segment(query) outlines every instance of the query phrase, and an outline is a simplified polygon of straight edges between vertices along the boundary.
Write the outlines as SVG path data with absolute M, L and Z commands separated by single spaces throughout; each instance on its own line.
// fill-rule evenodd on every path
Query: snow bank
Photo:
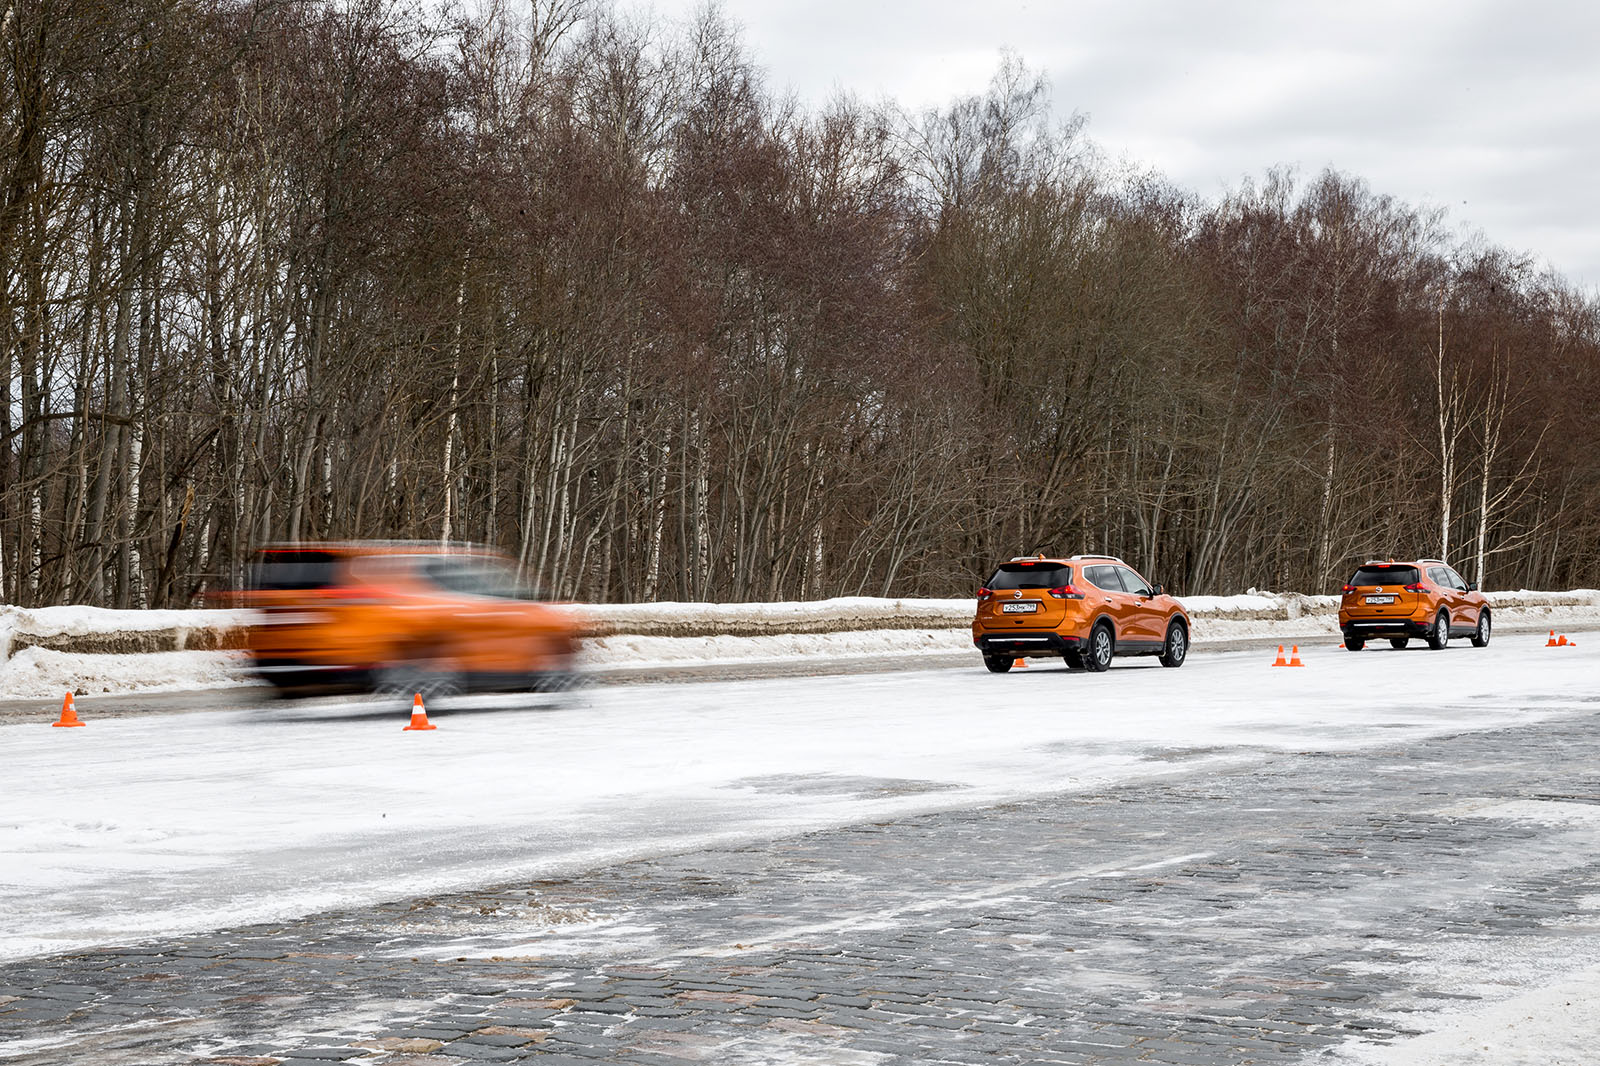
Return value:
M 58 699 L 68 690 L 79 696 L 112 693 L 177 691 L 254 684 L 246 670 L 247 662 L 242 651 L 178 651 L 124 654 L 118 653 L 66 652 L 34 646 L 23 649 L 0 665 L 0 697 L 11 699 Z
M 84 606 L 62 606 L 28 609 L 0 604 L 0 661 L 31 647 L 77 652 L 128 653 L 242 648 L 244 632 L 253 619 L 253 612 L 242 610 L 114 610 Z
M 843 597 L 817 601 L 724 604 L 720 603 L 671 602 L 619 605 L 575 605 L 593 636 L 627 635 L 674 637 L 786 635 L 870 630 L 948 628 L 971 623 L 975 599 L 897 599 L 858 597 Z
M 673 602 L 623 605 L 570 605 L 586 633 L 584 659 L 591 669 L 745 662 L 944 656 L 972 651 L 968 630 L 974 607 L 973 599 L 892 599 L 849 597 L 805 602 L 730 604 Z M 0 698 L 51 698 L 70 688 L 78 694 L 191 689 L 246 683 L 239 648 L 253 616 L 245 610 L 118 611 L 74 606 L 32 609 L 0 607 Z M 1336 597 L 1250 590 L 1240 595 L 1182 597 L 1193 624 L 1192 642 L 1201 646 L 1253 638 L 1305 643 L 1325 638 L 1337 644 Z M 1545 592 L 1520 590 L 1488 593 L 1500 631 L 1600 628 L 1600 591 Z

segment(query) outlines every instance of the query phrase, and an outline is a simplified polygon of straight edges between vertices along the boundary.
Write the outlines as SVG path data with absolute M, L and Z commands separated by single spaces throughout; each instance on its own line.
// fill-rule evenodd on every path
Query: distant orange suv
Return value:
M 412 692 L 434 697 L 470 691 L 509 691 L 565 688 L 571 683 L 576 642 L 576 619 L 538 598 L 518 580 L 514 562 L 494 551 L 470 546 L 399 542 L 290 543 L 260 549 L 251 560 L 243 602 L 259 611 L 260 621 L 249 630 L 248 647 L 255 673 L 289 696 L 338 692 L 380 692 L 410 699 Z
M 1162 666 L 1179 667 L 1186 658 L 1190 633 L 1189 618 L 1178 601 L 1144 579 L 1123 561 L 1115 557 L 1079 555 L 1064 559 L 1041 556 L 1015 558 L 1000 565 L 978 593 L 972 636 L 988 670 L 997 674 L 1010 670 L 1016 658 L 1061 657 L 1071 670 L 1105 671 L 1115 655 L 1159 655 Z
M 1431 649 L 1445 649 L 1452 637 L 1469 637 L 1474 647 L 1487 647 L 1492 634 L 1492 613 L 1485 597 L 1440 559 L 1424 559 L 1413 561 L 1368 561 L 1345 583 L 1338 618 L 1346 649 L 1360 652 L 1368 640 L 1386 637 L 1395 649 L 1404 649 L 1413 637 L 1425 639 Z

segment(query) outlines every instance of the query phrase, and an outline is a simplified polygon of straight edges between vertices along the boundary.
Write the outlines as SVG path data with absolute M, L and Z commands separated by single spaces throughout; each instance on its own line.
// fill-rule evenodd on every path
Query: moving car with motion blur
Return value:
M 1106 671 L 1114 656 L 1157 655 L 1164 667 L 1180 667 L 1186 659 L 1191 623 L 1180 603 L 1146 580 L 1120 559 L 1112 556 L 1077 555 L 1065 559 L 1040 556 L 1014 558 L 1000 564 L 978 593 L 972 636 L 988 670 L 997 674 L 1010 670 L 1017 658 L 1060 657 L 1070 670 Z
M 1361 565 L 1343 587 L 1338 619 L 1346 649 L 1359 652 L 1369 640 L 1387 638 L 1394 649 L 1405 649 L 1413 638 L 1424 639 L 1432 650 L 1447 648 L 1452 637 L 1469 637 L 1474 647 L 1487 647 L 1492 634 L 1492 613 L 1484 595 L 1440 559 L 1423 559 L 1414 561 L 1372 560 Z
M 518 579 L 514 562 L 495 551 L 472 546 L 401 542 L 337 542 L 274 545 L 259 549 L 250 563 L 243 601 L 259 611 L 259 622 L 251 628 L 247 646 L 254 672 L 287 696 L 359 692 L 428 697 L 480 691 L 562 690 L 573 682 L 577 619 L 569 611 L 542 601 Z

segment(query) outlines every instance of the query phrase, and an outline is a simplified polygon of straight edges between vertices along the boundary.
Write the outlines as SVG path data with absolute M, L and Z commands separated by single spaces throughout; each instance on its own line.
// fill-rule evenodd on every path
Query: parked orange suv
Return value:
M 540 601 L 517 580 L 514 562 L 495 552 L 475 547 L 395 542 L 345 542 L 269 546 L 258 551 L 250 564 L 244 602 L 260 611 L 260 622 L 251 627 L 247 645 L 255 673 L 287 695 L 372 691 L 409 698 L 413 692 L 436 696 L 468 691 L 565 688 L 572 680 L 576 622 L 572 615 Z
M 1075 556 L 1065 558 L 1018 557 L 1001 564 L 978 592 L 972 636 L 988 670 L 997 674 L 1008 671 L 1018 657 L 1062 657 L 1071 670 L 1105 671 L 1115 655 L 1159 655 L 1162 666 L 1179 667 L 1186 658 L 1190 632 L 1189 618 L 1179 602 L 1145 580 L 1120 559 L 1108 556 Z
M 1486 598 L 1442 560 L 1426 559 L 1411 561 L 1370 561 L 1362 565 L 1344 587 L 1338 618 L 1346 649 L 1360 652 L 1368 640 L 1386 637 L 1395 649 L 1404 649 L 1413 637 L 1427 640 L 1430 649 L 1444 649 L 1453 636 L 1470 638 L 1474 647 L 1488 646 L 1492 633 L 1492 617 Z

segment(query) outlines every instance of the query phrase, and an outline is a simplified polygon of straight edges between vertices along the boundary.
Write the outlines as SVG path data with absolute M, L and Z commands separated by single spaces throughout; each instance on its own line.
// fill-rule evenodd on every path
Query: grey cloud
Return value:
M 980 14 L 968 3 L 838 0 L 812 3 L 729 0 L 727 14 L 746 25 L 746 39 L 777 87 L 788 85 L 815 104 L 837 86 L 872 98 L 881 89 L 906 104 L 938 103 L 981 88 L 1006 45 L 1051 76 L 1058 110 L 1090 115 L 1089 133 L 1113 159 L 1129 156 L 1207 197 L 1276 165 L 1296 165 L 1309 174 L 1329 165 L 1364 178 L 1378 191 L 1416 204 L 1444 204 L 1453 222 L 1481 229 L 1496 243 L 1537 252 L 1573 280 L 1600 285 L 1600 204 L 1591 192 L 1599 150 L 1600 80 L 1593 75 L 1595 42 L 1600 41 L 1600 6 L 1541 0 L 1513 5 L 1485 0 L 1350 0 L 1336 7 L 1252 2 L 1195 3 L 1166 0 L 991 3 Z

